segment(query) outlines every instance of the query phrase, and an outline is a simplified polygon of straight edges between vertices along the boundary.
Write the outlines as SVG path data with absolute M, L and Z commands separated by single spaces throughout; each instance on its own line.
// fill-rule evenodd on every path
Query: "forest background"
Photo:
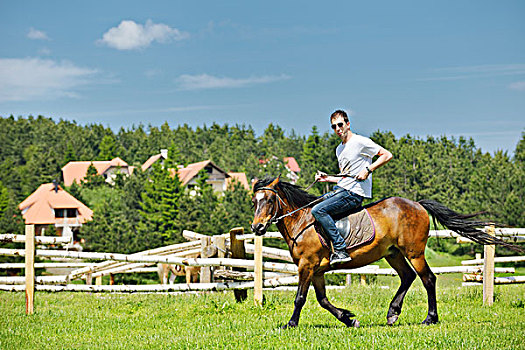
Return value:
M 238 183 L 233 183 L 223 195 L 217 195 L 205 181 L 207 175 L 202 172 L 197 196 L 190 196 L 176 177 L 172 179 L 166 169 L 209 159 L 226 172 L 246 172 L 248 179 L 286 174 L 282 157 L 295 157 L 301 169 L 298 185 L 306 186 L 311 183 L 317 170 L 333 173 L 338 172 L 334 150 L 340 140 L 332 133 L 320 134 L 315 126 L 306 136 L 297 135 L 293 130 L 287 133 L 276 124 L 269 124 L 259 138 L 249 125 L 213 125 L 194 128 L 184 124 L 173 128 L 166 123 L 159 127 L 138 125 L 116 132 L 99 124 L 79 125 L 75 122 L 44 117 L 12 117 L 0 118 L 0 233 L 23 233 L 23 220 L 17 205 L 42 184 L 57 180 L 62 183 L 61 168 L 70 161 L 110 160 L 116 156 L 139 168 L 130 177 L 118 177 L 114 186 L 106 184 L 103 178 L 92 171 L 81 186 L 74 185 L 66 189 L 94 211 L 93 220 L 82 227 L 79 236 L 85 240 L 85 250 L 130 253 L 183 241 L 182 229 L 209 234 L 224 233 L 237 226 L 248 228 L 252 217 L 251 194 Z M 473 139 L 430 136 L 424 139 L 408 135 L 398 138 L 388 131 L 376 131 L 369 137 L 393 153 L 393 160 L 374 174 L 374 200 L 390 196 L 399 196 L 415 200 L 426 198 L 433 199 L 461 212 L 488 211 L 490 217 L 502 225 L 525 227 L 525 131 L 511 156 L 505 151 L 484 154 L 475 144 Z M 140 172 L 140 165 L 163 148 L 169 148 L 169 159 L 165 167 L 156 166 L 148 173 Z M 319 195 L 329 190 L 327 184 L 316 184 L 310 191 Z M 263 167 L 259 161 L 271 159 Z

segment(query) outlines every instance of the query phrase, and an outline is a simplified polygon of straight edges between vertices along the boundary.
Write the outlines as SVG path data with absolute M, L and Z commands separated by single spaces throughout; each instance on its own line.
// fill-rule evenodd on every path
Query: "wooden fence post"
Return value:
M 212 281 L 212 268 L 208 266 L 204 267 L 205 266 L 201 267 L 200 276 L 200 283 L 211 283 Z M 201 240 L 201 258 L 208 258 L 209 253 L 211 244 L 211 237 L 207 236 L 208 237 L 202 237 Z
M 35 271 L 34 267 L 35 251 L 35 225 L 26 225 L 25 228 L 26 241 L 25 243 L 26 247 L 25 262 L 25 270 L 26 304 L 26 314 L 30 315 L 34 313 L 34 302 L 35 280 Z
M 367 284 L 367 280 L 366 275 L 360 275 L 360 283 L 362 286 L 366 286 Z
M 350 274 L 346 274 L 346 286 L 349 287 L 351 286 L 352 282 L 352 275 Z
M 226 237 L 224 236 L 215 236 L 213 237 L 214 241 L 215 246 L 216 244 L 217 250 L 217 257 L 220 258 L 225 258 L 226 256 Z
M 263 243 L 262 245 L 263 237 L 261 236 L 255 236 L 254 241 L 255 248 L 254 253 L 254 263 L 255 267 L 254 272 L 254 301 L 257 306 L 262 306 L 263 302 L 263 258 L 262 249 Z
M 244 240 L 238 240 L 236 237 L 237 234 L 241 235 L 244 234 L 244 227 L 237 227 L 239 228 L 234 228 L 230 230 L 230 247 L 232 258 L 242 259 L 246 259 L 246 252 L 244 242 Z M 234 292 L 235 298 L 237 302 L 241 302 L 247 299 L 247 290 L 236 289 Z M 245 271 L 245 269 L 241 268 L 236 268 L 235 271 Z
M 494 267 L 495 245 L 484 245 L 484 255 L 483 278 L 483 304 L 489 306 L 493 305 L 494 297 Z M 495 236 L 495 229 L 494 224 L 488 227 L 487 233 L 492 236 Z

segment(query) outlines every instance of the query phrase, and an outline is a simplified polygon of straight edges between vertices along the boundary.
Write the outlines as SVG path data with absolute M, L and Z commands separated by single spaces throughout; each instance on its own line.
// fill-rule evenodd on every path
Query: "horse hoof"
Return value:
M 391 326 L 392 325 L 397 321 L 399 316 L 397 315 L 392 315 L 394 316 L 387 317 L 387 325 Z
M 286 324 L 281 327 L 283 329 L 293 328 L 297 327 L 297 324 L 294 324 L 289 322 L 289 323 Z
M 429 325 L 436 324 L 438 323 L 438 319 L 430 319 L 429 318 L 425 319 L 422 323 L 424 325 Z

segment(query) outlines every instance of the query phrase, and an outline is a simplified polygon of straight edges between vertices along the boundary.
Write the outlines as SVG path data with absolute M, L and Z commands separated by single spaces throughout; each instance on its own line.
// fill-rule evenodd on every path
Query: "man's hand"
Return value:
M 356 176 L 356 180 L 359 181 L 363 181 L 367 179 L 369 175 L 369 174 L 368 170 L 364 169 Z
M 315 175 L 315 180 L 319 182 L 326 182 L 328 181 L 327 174 L 323 172 L 319 171 L 317 171 Z

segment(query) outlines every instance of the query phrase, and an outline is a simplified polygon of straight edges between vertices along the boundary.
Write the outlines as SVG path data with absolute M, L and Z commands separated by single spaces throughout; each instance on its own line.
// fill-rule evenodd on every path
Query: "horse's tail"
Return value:
M 481 220 L 468 220 L 474 217 L 483 213 L 484 212 L 480 212 L 472 214 L 460 214 L 436 201 L 427 199 L 417 202 L 420 204 L 432 215 L 435 227 L 437 221 L 447 228 L 477 243 L 485 245 L 501 245 L 513 250 L 520 252 L 525 252 L 525 249 L 515 245 L 506 242 L 496 237 L 489 235 L 478 228 L 492 224 L 494 223 Z

